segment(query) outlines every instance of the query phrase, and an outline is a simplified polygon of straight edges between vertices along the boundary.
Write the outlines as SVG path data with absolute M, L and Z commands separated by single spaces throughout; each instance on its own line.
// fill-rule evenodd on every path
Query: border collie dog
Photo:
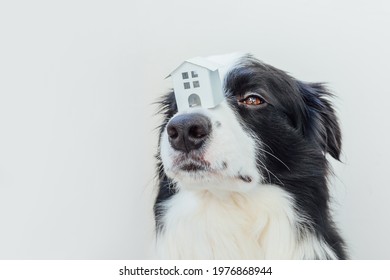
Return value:
M 247 54 L 236 57 L 212 57 L 215 61 L 229 59 L 229 70 L 222 75 L 225 100 L 213 109 L 198 107 L 178 112 L 173 91 L 161 99 L 161 112 L 165 118 L 160 128 L 159 149 L 157 156 L 159 189 L 154 207 L 156 224 L 156 243 L 158 256 L 164 259 L 346 259 L 344 243 L 335 226 L 330 215 L 327 177 L 330 172 L 327 154 L 338 160 L 341 152 L 341 134 L 337 118 L 330 101 L 331 95 L 323 84 L 301 82 L 282 71 L 264 63 Z

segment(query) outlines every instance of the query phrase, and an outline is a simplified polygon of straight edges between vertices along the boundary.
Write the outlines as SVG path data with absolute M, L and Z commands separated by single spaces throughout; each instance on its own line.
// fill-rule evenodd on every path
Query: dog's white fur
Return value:
M 157 237 L 157 246 L 159 257 L 166 259 L 313 259 L 317 258 L 326 259 L 337 259 L 328 244 L 307 232 L 298 232 L 296 226 L 297 222 L 305 222 L 304 217 L 295 216 L 291 198 L 288 194 L 276 186 L 262 185 L 248 193 L 228 192 L 222 197 L 204 190 L 198 191 L 181 189 L 178 194 L 165 204 L 166 212 L 164 219 L 164 227 Z M 209 246 L 201 246 L 205 243 Z

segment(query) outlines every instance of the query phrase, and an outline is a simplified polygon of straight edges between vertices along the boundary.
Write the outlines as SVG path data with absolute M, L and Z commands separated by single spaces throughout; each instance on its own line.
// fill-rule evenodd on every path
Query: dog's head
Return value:
M 341 136 L 336 116 L 329 100 L 330 95 L 323 85 L 302 82 L 297 80 L 280 70 L 261 62 L 249 55 L 244 55 L 233 62 L 223 78 L 225 100 L 213 109 L 198 107 L 178 112 L 173 91 L 165 96 L 162 102 L 162 110 L 165 115 L 165 120 L 161 128 L 159 157 L 161 161 L 160 177 L 174 184 L 179 188 L 204 188 L 211 191 L 222 190 L 245 192 L 262 183 L 269 183 L 283 185 L 296 178 L 319 173 L 326 176 L 326 152 L 338 160 L 340 154 Z

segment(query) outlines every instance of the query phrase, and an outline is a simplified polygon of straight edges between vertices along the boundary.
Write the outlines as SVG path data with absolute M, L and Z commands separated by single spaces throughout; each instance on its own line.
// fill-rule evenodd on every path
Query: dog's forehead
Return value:
M 258 86 L 263 86 L 272 79 L 278 79 L 282 71 L 272 67 L 256 59 L 250 55 L 245 55 L 236 60 L 230 67 L 225 76 L 225 88 L 235 91 L 236 90 L 244 90 Z
M 247 53 L 239 52 L 234 53 L 212 56 L 208 56 L 207 59 L 216 63 L 216 64 L 223 65 L 223 67 L 219 68 L 219 75 L 223 84 L 224 88 L 228 91 L 234 90 L 238 87 L 249 87 L 255 84 L 259 85 L 259 75 L 266 75 L 269 69 L 268 65 L 254 58 L 251 54 Z
M 290 91 L 294 89 L 294 85 L 296 80 L 283 71 L 265 63 L 257 59 L 250 55 L 245 55 L 236 60 L 230 67 L 226 73 L 224 78 L 224 86 L 227 91 L 230 91 L 236 94 L 243 94 L 247 91 L 255 91 L 262 89 L 266 91 L 270 94 L 283 95 L 286 91 Z M 276 99 L 279 96 L 275 96 Z

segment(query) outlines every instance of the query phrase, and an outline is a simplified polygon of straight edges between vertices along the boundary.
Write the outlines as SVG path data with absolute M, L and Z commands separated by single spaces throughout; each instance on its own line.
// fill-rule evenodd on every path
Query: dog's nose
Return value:
M 171 119 L 167 127 L 167 131 L 169 139 L 170 144 L 174 149 L 182 151 L 188 153 L 192 150 L 199 149 L 205 142 L 211 132 L 211 123 L 208 117 L 198 113 L 193 113 L 189 114 L 185 114 L 177 116 Z

